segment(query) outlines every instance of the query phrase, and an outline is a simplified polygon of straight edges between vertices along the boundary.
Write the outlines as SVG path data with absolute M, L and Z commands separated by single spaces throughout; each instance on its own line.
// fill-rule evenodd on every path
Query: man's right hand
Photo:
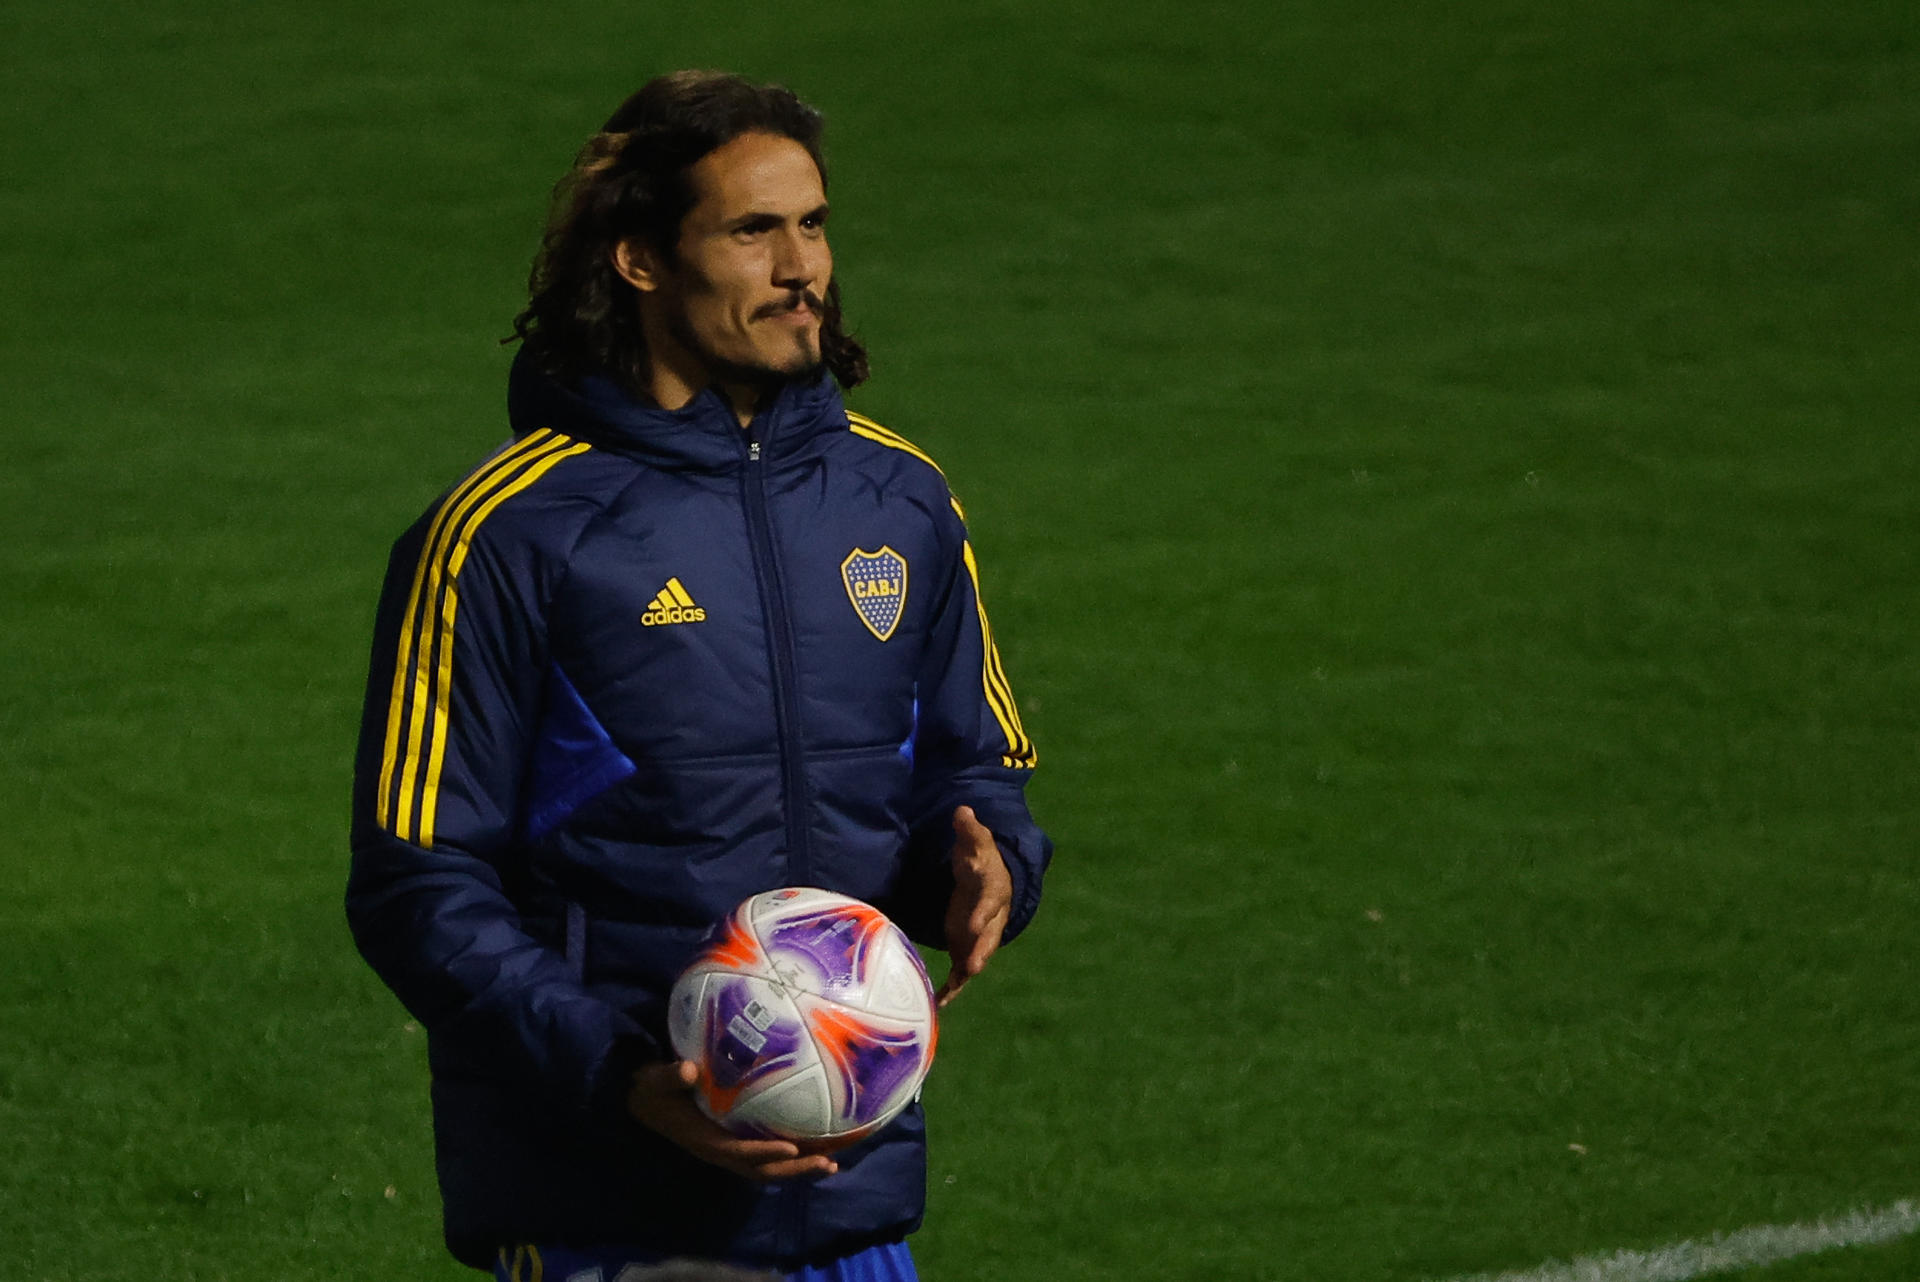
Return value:
M 803 1155 L 797 1145 L 787 1141 L 742 1138 L 725 1130 L 699 1110 L 692 1095 L 699 1071 L 693 1063 L 683 1060 L 650 1066 L 633 1073 L 627 1101 L 629 1111 L 638 1121 L 700 1159 L 756 1182 L 772 1182 L 802 1177 L 831 1175 L 838 1170 L 837 1164 L 824 1154 Z

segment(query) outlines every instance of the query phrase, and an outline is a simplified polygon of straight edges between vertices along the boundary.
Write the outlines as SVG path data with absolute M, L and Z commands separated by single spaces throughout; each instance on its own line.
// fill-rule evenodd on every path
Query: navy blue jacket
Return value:
M 748 895 L 782 885 L 816 885 L 874 902 L 923 943 L 941 944 L 953 808 L 968 803 L 996 836 L 1015 884 L 1011 937 L 1034 915 L 1050 848 L 1022 798 L 1034 761 L 988 628 L 962 513 L 936 466 L 905 439 L 845 409 L 830 379 L 788 385 L 745 431 L 712 390 L 676 412 L 638 403 L 605 379 L 560 386 L 519 360 L 508 395 L 515 438 L 440 499 L 396 544 L 378 614 L 356 775 L 348 913 L 359 949 L 428 1032 L 438 1167 L 450 1249 L 484 1268 L 498 1246 L 522 1241 L 622 1245 L 788 1267 L 901 1236 L 918 1226 L 924 1199 L 923 1121 L 918 1107 L 840 1157 L 837 1175 L 762 1188 L 699 1162 L 624 1117 L 624 1081 L 635 1064 L 664 1057 L 664 998 L 706 929 Z

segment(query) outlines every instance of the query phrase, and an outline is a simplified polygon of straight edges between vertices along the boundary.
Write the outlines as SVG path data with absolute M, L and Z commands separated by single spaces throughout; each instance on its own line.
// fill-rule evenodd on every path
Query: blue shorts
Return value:
M 585 1249 L 526 1245 L 501 1249 L 493 1271 L 497 1282 L 648 1282 L 651 1266 L 661 1262 L 658 1257 L 621 1248 Z M 810 1266 L 780 1276 L 787 1282 L 919 1282 L 910 1253 L 904 1241 L 876 1246 L 818 1267 Z

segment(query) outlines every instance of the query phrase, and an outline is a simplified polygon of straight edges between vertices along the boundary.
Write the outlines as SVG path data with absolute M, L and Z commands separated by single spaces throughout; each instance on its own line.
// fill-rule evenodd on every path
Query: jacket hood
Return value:
M 679 470 L 724 471 L 745 462 L 750 439 L 761 444 L 762 456 L 771 460 L 793 455 L 822 433 L 846 429 L 847 419 L 837 386 L 827 372 L 786 383 L 744 431 L 722 394 L 709 387 L 679 410 L 665 410 L 648 399 L 632 395 L 606 376 L 590 375 L 568 384 L 541 370 L 523 347 L 516 355 L 509 377 L 507 412 L 516 438 L 544 427 L 634 457 L 655 466 Z

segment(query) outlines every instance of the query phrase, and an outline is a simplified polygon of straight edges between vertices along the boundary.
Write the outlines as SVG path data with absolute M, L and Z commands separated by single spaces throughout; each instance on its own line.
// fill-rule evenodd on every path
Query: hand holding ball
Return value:
M 722 922 L 675 984 L 669 1000 L 669 1032 L 675 1053 L 698 1068 L 694 1099 L 705 1114 L 734 1134 L 789 1140 L 810 1152 L 830 1152 L 872 1133 L 903 1111 L 916 1096 L 933 1058 L 937 1037 L 933 987 L 910 941 L 880 911 L 858 900 L 813 888 L 787 888 L 752 896 Z

